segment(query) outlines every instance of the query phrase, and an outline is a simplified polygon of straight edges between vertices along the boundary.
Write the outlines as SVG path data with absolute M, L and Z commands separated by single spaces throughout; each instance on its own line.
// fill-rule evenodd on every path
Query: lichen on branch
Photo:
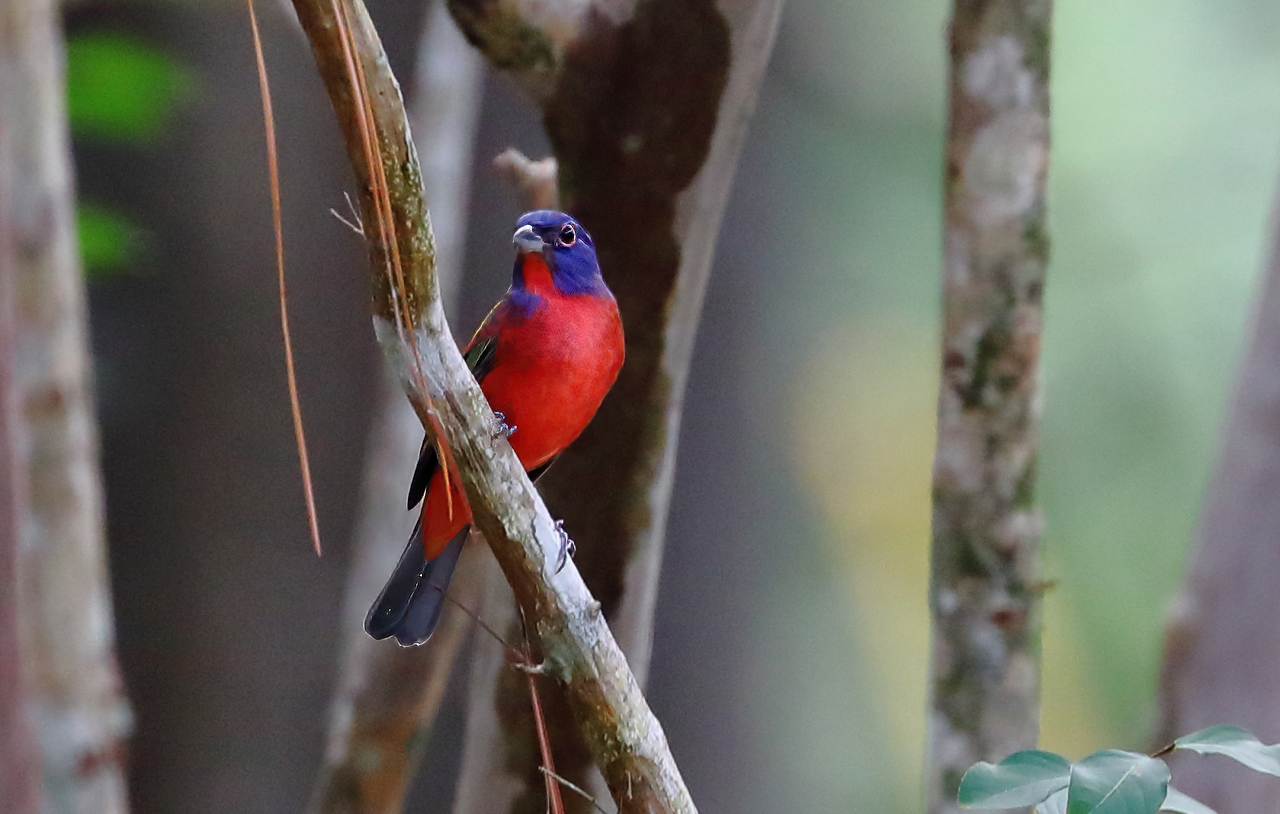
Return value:
M 978 760 L 995 760 L 1036 744 L 1039 701 L 1039 543 L 1042 521 L 1034 500 L 1039 390 L 1038 369 L 1047 242 L 1045 227 L 1045 180 L 1049 150 L 1048 58 L 1051 3 L 1046 0 L 956 0 L 950 31 L 950 107 L 946 151 L 942 361 L 938 414 L 938 439 L 933 478 L 932 639 L 928 789 L 930 812 L 958 811 L 955 793 L 962 773 Z

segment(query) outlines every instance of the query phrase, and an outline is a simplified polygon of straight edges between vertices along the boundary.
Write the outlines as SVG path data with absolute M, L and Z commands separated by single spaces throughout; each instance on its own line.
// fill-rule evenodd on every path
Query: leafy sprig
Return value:
M 995 764 L 982 761 L 969 769 L 961 780 L 957 797 L 962 809 L 1004 809 L 1034 806 L 1037 814 L 1155 814 L 1164 811 L 1186 814 L 1215 814 L 1211 808 L 1170 786 L 1170 770 L 1161 756 L 1179 750 L 1205 755 L 1224 755 L 1256 771 L 1280 777 L 1280 744 L 1266 746 L 1247 730 L 1232 726 L 1215 726 L 1178 738 L 1173 744 L 1152 756 L 1113 749 L 1098 751 L 1073 764 L 1060 755 L 1040 750 L 1020 751 Z

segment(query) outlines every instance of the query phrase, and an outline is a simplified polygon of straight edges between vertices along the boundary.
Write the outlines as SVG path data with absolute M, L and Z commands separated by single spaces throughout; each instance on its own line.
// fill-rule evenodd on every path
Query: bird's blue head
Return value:
M 551 210 L 539 210 L 527 213 L 519 219 L 513 240 L 517 255 L 513 277 L 513 289 L 535 293 L 544 284 L 544 280 L 535 280 L 544 264 L 551 282 L 560 294 L 600 294 L 609 292 L 601 276 L 593 240 L 581 224 L 565 213 Z

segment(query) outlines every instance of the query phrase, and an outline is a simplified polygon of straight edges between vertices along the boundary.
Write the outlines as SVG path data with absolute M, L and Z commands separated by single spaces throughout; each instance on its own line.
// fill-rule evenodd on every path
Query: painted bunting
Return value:
M 591 236 L 576 220 L 561 212 L 541 210 L 520 217 L 513 238 L 516 255 L 511 287 L 482 323 L 463 355 L 495 414 L 498 434 L 506 435 L 525 470 L 536 480 L 589 423 L 617 376 L 624 359 L 624 335 L 616 301 L 603 280 Z M 441 614 L 446 589 L 473 520 L 456 473 L 450 478 L 451 502 L 446 499 L 443 473 L 434 448 L 425 442 L 407 495 L 410 511 L 422 501 L 420 516 L 401 559 L 365 620 L 365 631 L 376 640 L 394 636 L 402 646 L 421 644 L 429 638 Z M 572 546 L 566 535 L 562 544 Z

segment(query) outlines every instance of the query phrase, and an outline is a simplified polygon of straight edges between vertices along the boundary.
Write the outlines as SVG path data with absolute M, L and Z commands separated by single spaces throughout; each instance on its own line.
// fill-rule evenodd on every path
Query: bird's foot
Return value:
M 518 428 L 515 426 L 509 426 L 505 421 L 505 415 L 501 412 L 495 411 L 493 415 L 492 438 L 508 438 L 515 433 Z
M 567 563 L 568 559 L 576 554 L 576 545 L 563 528 L 564 520 L 556 520 L 554 526 L 560 542 L 560 550 L 557 559 L 557 565 L 555 571 L 556 575 L 562 570 Z

